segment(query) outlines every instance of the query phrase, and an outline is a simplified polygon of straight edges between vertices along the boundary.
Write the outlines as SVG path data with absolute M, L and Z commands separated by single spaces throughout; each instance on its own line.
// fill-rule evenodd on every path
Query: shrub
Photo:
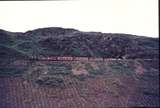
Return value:
M 78 80 L 83 81 L 85 80 L 87 76 L 83 74 L 79 75 L 74 75 Z
M 55 73 L 55 75 L 59 74 L 66 75 L 71 73 L 71 65 L 65 63 L 57 62 L 58 63 L 54 62 L 56 63 L 50 64 L 49 73 L 49 74 L 54 75 Z
M 37 84 L 42 85 L 54 86 L 58 86 L 62 84 L 63 83 L 63 79 L 61 77 L 57 76 L 42 76 L 38 77 L 35 81 Z
M 131 75 L 133 73 L 133 69 L 132 68 L 127 65 L 129 64 L 123 63 L 119 62 L 121 61 L 118 61 L 114 62 L 110 62 L 109 65 L 113 73 L 120 75 Z

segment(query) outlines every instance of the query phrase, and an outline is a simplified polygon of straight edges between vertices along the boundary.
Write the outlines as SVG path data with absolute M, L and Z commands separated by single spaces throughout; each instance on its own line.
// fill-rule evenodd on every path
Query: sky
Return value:
M 0 1 L 0 29 L 2 29 L 14 32 L 23 32 L 39 28 L 48 27 L 54 27 L 73 28 L 77 29 L 81 31 L 91 31 L 109 33 L 122 33 L 138 35 L 142 36 L 157 37 L 159 36 L 158 25 L 158 0 L 61 0 L 59 1 Z

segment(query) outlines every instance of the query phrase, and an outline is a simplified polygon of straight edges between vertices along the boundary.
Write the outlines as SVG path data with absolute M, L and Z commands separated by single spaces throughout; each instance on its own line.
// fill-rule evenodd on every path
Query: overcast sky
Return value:
M 95 31 L 109 33 L 125 33 L 145 36 L 158 37 L 158 0 L 68 0 L 64 1 L 25 1 L 27 2 L 21 1 L 0 1 L 0 29 L 3 29 L 15 32 L 22 32 L 38 28 L 47 27 L 55 27 L 74 28 L 83 31 Z

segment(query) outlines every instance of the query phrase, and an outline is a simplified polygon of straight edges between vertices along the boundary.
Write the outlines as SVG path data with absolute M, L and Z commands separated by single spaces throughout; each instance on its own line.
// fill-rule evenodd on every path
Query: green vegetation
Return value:
M 113 62 L 109 62 L 108 65 L 112 71 L 114 73 L 112 74 L 121 75 L 132 75 L 134 73 L 134 69 L 130 67 L 127 63 L 119 61 L 111 61 Z
M 15 67 L 0 67 L 0 76 L 22 76 L 24 73 L 26 69 L 19 69 Z
M 77 48 L 74 48 L 72 52 L 74 56 L 75 55 L 81 55 L 82 56 L 83 55 L 81 49 Z
M 30 80 L 35 83 L 39 85 L 54 86 L 61 86 L 59 85 L 63 84 L 63 76 L 65 75 L 69 75 L 71 72 L 71 68 L 69 64 L 64 62 L 59 62 L 55 61 L 51 62 L 53 61 L 45 63 L 37 62 L 33 63 L 30 67 L 26 72 L 24 75 L 24 79 L 25 78 L 28 80 Z
M 82 74 L 80 75 L 74 75 L 74 77 L 81 81 L 83 81 L 88 77 L 86 75 Z
M 52 75 L 56 75 L 61 74 L 62 75 L 66 75 L 71 73 L 71 65 L 63 62 L 53 62 L 49 64 L 49 73 L 48 74 Z
M 46 75 L 42 75 L 44 76 L 40 76 L 36 79 L 35 80 L 36 83 L 40 85 L 44 85 L 53 86 L 59 86 L 63 83 L 63 79 L 59 76 L 54 76 Z

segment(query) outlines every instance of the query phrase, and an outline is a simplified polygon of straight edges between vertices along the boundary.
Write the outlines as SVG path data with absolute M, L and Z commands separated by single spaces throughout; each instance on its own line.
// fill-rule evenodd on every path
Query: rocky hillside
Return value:
M 91 32 L 84 32 L 73 29 L 69 29 L 57 28 L 54 27 L 50 28 L 43 28 L 25 32 L 26 33 L 15 33 L 9 32 L 2 30 L 0 30 L 0 48 L 4 48 L 0 51 L 0 58 L 1 60 L 3 54 L 7 54 L 9 58 L 8 52 L 9 54 L 17 52 L 17 56 L 20 52 L 23 55 L 30 57 L 33 56 L 52 56 L 56 55 L 61 56 L 89 56 L 98 57 L 119 58 L 158 58 L 158 46 L 159 38 L 152 38 L 140 36 L 131 35 L 127 34 L 113 34 L 109 33 Z

